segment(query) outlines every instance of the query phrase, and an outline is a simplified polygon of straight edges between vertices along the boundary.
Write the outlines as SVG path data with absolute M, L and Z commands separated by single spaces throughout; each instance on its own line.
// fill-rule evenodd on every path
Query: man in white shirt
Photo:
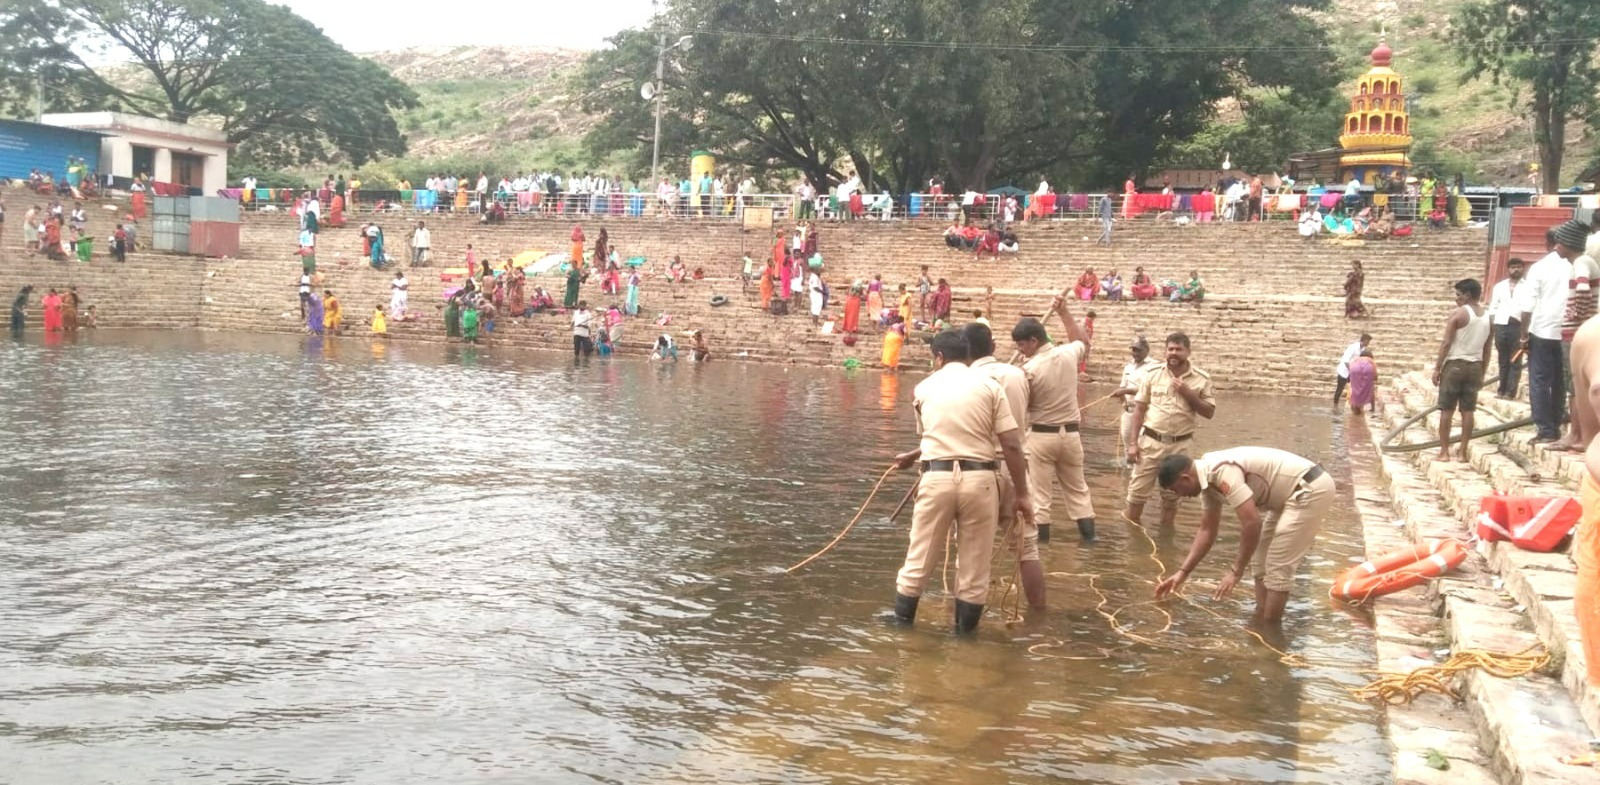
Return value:
M 591 333 L 594 317 L 592 312 L 588 310 L 587 301 L 579 301 L 572 315 L 574 360 L 588 357 L 595 351 Z
M 427 255 L 431 245 L 431 233 L 423 221 L 418 221 L 416 226 L 412 233 L 412 254 L 411 263 L 413 267 L 425 265 Z
M 254 199 L 254 191 L 256 190 L 257 178 L 250 176 L 245 176 L 242 181 L 242 185 L 243 189 L 251 194 L 251 198 Z
M 1494 285 L 1492 290 L 1489 311 L 1493 326 L 1494 341 L 1499 365 L 1499 381 L 1496 396 L 1502 399 L 1515 398 L 1519 387 L 1522 368 L 1521 358 L 1517 357 L 1521 331 L 1520 313 L 1515 303 L 1515 294 L 1522 281 L 1525 271 L 1525 261 L 1519 257 L 1508 260 L 1508 277 Z
M 1362 333 L 1357 341 L 1349 345 L 1343 353 L 1336 369 L 1336 387 L 1333 401 L 1336 407 L 1339 404 L 1345 389 L 1349 382 L 1349 365 L 1359 357 L 1362 350 L 1369 347 L 1371 339 L 1370 334 Z
M 1224 221 L 1239 221 L 1239 207 L 1244 199 L 1247 192 L 1247 186 L 1242 180 L 1234 179 L 1224 192 Z
M 1562 381 L 1562 347 L 1561 334 L 1572 273 L 1572 260 L 1583 254 L 1588 238 L 1586 227 L 1573 220 L 1547 231 L 1546 240 L 1550 252 L 1531 267 L 1517 292 L 1517 310 L 1521 312 L 1521 334 L 1529 368 L 1529 400 L 1537 431 L 1534 443 L 1547 443 L 1559 440 L 1566 394 Z

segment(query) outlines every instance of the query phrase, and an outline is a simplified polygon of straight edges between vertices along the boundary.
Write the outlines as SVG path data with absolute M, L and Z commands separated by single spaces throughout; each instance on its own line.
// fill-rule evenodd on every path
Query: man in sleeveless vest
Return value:
M 1490 316 L 1480 303 L 1482 290 L 1478 281 L 1469 278 L 1458 281 L 1454 286 L 1457 307 L 1447 320 L 1432 381 L 1438 386 L 1438 404 L 1440 411 L 1438 431 L 1440 445 L 1437 460 L 1444 463 L 1451 460 L 1451 426 L 1454 413 L 1460 411 L 1462 425 L 1457 455 L 1462 462 L 1469 461 L 1468 444 L 1472 436 L 1478 393 L 1482 386 L 1492 344 L 1490 340 L 1492 329 Z
M 1164 457 L 1159 468 L 1159 486 L 1185 497 L 1203 496 L 1203 512 L 1193 543 L 1180 568 L 1157 585 L 1156 596 L 1161 599 L 1177 591 L 1209 552 L 1217 537 L 1223 503 L 1233 509 L 1240 524 L 1239 549 L 1231 567 L 1219 583 L 1213 598 L 1221 600 L 1230 594 L 1247 569 L 1254 565 L 1256 608 L 1255 623 L 1280 625 L 1298 566 L 1315 541 L 1315 537 L 1336 496 L 1336 485 L 1319 464 L 1293 453 L 1267 447 L 1238 447 L 1204 454 L 1196 460 L 1180 454 Z M 1271 526 L 1263 523 L 1270 514 Z

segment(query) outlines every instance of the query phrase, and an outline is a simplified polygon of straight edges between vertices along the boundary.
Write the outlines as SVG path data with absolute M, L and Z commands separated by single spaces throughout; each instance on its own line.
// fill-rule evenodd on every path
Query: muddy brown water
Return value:
M 909 478 L 895 476 L 849 539 L 797 576 L 780 570 L 825 544 L 849 518 L 893 453 L 914 443 L 908 400 L 917 376 L 762 366 L 595 360 L 579 367 L 560 354 L 234 334 L 102 332 L 69 342 L 32 336 L 0 346 L 0 780 L 16 783 L 795 782 L 1371 783 L 1390 777 L 1377 711 L 1348 696 L 1371 663 L 1371 631 L 1329 604 L 1328 583 L 1360 550 L 1360 530 L 1348 502 L 1327 523 L 1289 609 L 1288 646 L 1319 664 L 1292 668 L 1241 633 L 1249 593 L 1208 605 L 1225 621 L 1178 603 L 1160 645 L 1135 644 L 1110 631 L 1084 579 L 1052 577 L 1048 616 L 1009 627 L 992 613 L 972 641 L 948 635 L 949 608 L 936 576 L 915 629 L 895 629 L 876 618 L 890 606 L 908 520 L 886 520 Z M 1087 549 L 1065 535 L 1045 547 L 1049 571 L 1098 574 L 1114 606 L 1148 599 L 1155 570 L 1146 539 L 1116 520 L 1120 497 L 1113 404 L 1101 405 L 1085 422 L 1103 543 Z M 1343 440 L 1349 417 L 1323 401 L 1224 395 L 1200 445 L 1273 444 L 1322 460 L 1349 499 Z M 1157 551 L 1170 564 L 1186 547 L 1199 506 L 1191 504 Z M 1155 606 L 1137 605 L 1118 618 L 1136 633 L 1159 627 Z M 1195 594 L 1223 570 L 1218 555 L 1195 578 Z M 1230 554 L 1236 528 L 1229 518 L 1217 552 Z

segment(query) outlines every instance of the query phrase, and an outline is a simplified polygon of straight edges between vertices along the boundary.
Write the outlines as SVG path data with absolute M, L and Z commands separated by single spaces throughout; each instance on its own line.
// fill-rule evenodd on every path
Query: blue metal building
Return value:
M 51 173 L 58 181 L 64 177 L 69 157 L 81 157 L 92 171 L 99 171 L 101 143 L 104 134 L 20 121 L 0 119 L 0 178 L 25 178 L 34 170 Z

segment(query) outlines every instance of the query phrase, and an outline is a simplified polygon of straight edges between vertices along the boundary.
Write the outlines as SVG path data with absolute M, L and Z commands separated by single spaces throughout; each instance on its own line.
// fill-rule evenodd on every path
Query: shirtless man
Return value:
M 1583 514 L 1575 536 L 1572 551 L 1577 567 L 1577 578 L 1574 613 L 1579 626 L 1585 654 L 1588 681 L 1591 686 L 1600 686 L 1600 439 L 1590 441 L 1585 453 L 1586 470 L 1581 487 Z M 1600 319 L 1590 317 L 1575 333 L 1571 354 L 1574 391 L 1572 410 L 1574 426 L 1589 434 L 1600 432 Z

